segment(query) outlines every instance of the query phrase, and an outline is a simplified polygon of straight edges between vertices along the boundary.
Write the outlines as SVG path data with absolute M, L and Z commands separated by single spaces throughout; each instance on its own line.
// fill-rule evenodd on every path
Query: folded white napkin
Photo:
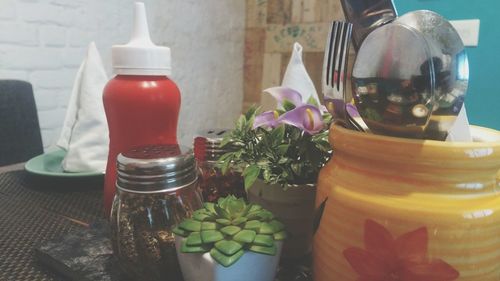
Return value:
M 448 133 L 448 135 L 446 141 L 457 142 L 470 142 L 472 141 L 472 137 L 465 107 L 465 103 L 461 109 L 458 116 L 453 125 L 450 129 Z
M 297 42 L 293 46 L 293 50 L 282 81 L 281 86 L 293 89 L 301 94 L 304 103 L 308 102 L 309 98 L 312 97 L 316 100 L 317 104 L 321 104 L 320 103 L 316 89 L 303 63 L 302 56 L 303 47 Z M 277 105 L 276 100 L 267 93 L 262 93 L 261 98 L 261 106 L 263 110 L 274 110 Z M 271 88 L 277 85 L 269 85 Z
M 82 63 L 77 73 L 67 110 L 65 119 L 60 137 L 56 144 L 67 152 L 62 164 L 64 170 L 68 172 L 104 172 L 106 166 L 109 140 L 107 123 L 104 111 L 102 97 L 103 89 L 108 80 L 98 51 L 94 42 L 89 45 L 87 56 Z
M 293 46 L 293 49 L 291 57 L 283 78 L 282 86 L 291 88 L 300 93 L 304 102 L 308 101 L 311 96 L 317 103 L 319 106 L 320 102 L 316 89 L 313 82 L 308 74 L 306 69 L 303 63 L 302 57 L 302 53 L 303 47 L 299 43 L 295 42 Z

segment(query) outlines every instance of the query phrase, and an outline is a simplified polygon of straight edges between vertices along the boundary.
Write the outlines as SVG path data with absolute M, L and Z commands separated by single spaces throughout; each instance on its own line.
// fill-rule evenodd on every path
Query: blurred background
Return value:
M 199 129 L 213 127 L 231 127 L 241 110 L 262 101 L 261 90 L 271 86 L 279 85 L 290 55 L 293 42 L 298 41 L 304 48 L 304 63 L 319 92 L 324 45 L 329 21 L 344 18 L 339 0 L 145 0 L 151 35 L 156 44 L 169 46 L 172 51 L 173 79 L 178 84 L 182 94 L 182 104 L 179 128 L 181 142 L 190 143 L 193 135 Z M 0 0 L 0 79 L 20 79 L 32 82 L 37 105 L 44 147 L 50 147 L 58 138 L 76 72 L 84 56 L 90 40 L 96 42 L 108 73 L 111 78 L 110 47 L 114 44 L 122 44 L 128 41 L 132 20 L 134 0 Z M 469 1 L 463 0 L 394 0 L 399 13 L 420 9 L 434 10 L 451 20 L 476 19 L 481 20 L 478 46 L 468 48 L 470 71 L 469 93 L 466 100 L 470 123 L 500 129 L 500 116 L 497 112 L 500 102 L 496 81 L 500 75 L 500 52 L 495 51 L 500 41 L 500 30 L 496 13 L 500 8 L 500 0 Z M 351 53 L 351 63 L 355 54 Z
M 108 74 L 111 79 L 111 45 L 128 43 L 133 20 L 134 0 L 0 0 L 0 79 L 21 79 L 32 83 L 38 111 L 44 147 L 49 148 L 59 137 L 74 79 L 79 66 L 86 54 L 88 44 L 92 41 L 96 42 Z M 179 126 L 179 137 L 181 141 L 189 144 L 194 133 L 200 128 L 231 126 L 241 111 L 243 75 L 243 56 L 245 1 L 241 0 L 142 0 L 146 6 L 152 40 L 159 45 L 170 46 L 172 53 L 172 77 L 182 92 L 182 105 Z

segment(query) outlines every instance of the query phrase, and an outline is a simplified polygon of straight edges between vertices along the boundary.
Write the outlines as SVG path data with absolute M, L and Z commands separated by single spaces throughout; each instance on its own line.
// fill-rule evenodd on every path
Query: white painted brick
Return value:
M 72 92 L 72 88 L 69 88 L 65 89 L 61 89 L 60 93 L 57 99 L 57 104 L 60 109 L 62 109 L 66 110 L 68 107 L 69 102 Z
M 69 26 L 73 25 L 76 21 L 79 14 L 78 10 L 71 8 L 60 6 L 55 5 L 51 5 L 47 3 L 33 3 L 17 2 L 17 10 L 19 18 L 27 22 L 40 23 L 51 24 L 55 24 L 63 26 Z
M 114 44 L 123 44 L 128 41 L 133 19 L 133 4 L 135 0 L 0 0 L 0 23 L 19 23 L 29 27 L 35 26 L 38 37 L 37 45 L 31 46 L 32 42 L 28 37 L 29 31 L 20 35 L 23 42 L 11 43 L 0 43 L 0 77 L 24 79 L 33 81 L 35 97 L 40 114 L 44 147 L 50 147 L 58 138 L 77 69 L 84 58 L 89 42 L 95 41 L 103 59 L 105 68 L 110 72 L 110 47 Z M 184 0 L 145 0 L 152 38 L 155 43 L 171 47 L 172 51 L 173 76 L 183 95 L 183 100 L 178 133 L 181 142 L 191 143 L 193 132 L 211 126 L 231 126 L 241 109 L 242 91 L 242 66 L 245 19 L 245 1 L 223 0 L 188 1 Z M 212 92 L 209 98 L 201 100 L 195 93 Z M 216 113 L 218 108 L 225 108 L 225 114 Z M 190 117 L 194 112 L 200 115 L 196 120 Z M 213 17 L 214 14 L 224 14 L 224 17 Z M 207 120 L 203 125 L 196 121 Z M 199 77 L 193 84 L 193 77 Z M 222 76 L 224 80 L 216 80 Z M 221 65 L 229 67 L 217 67 Z
M 61 90 L 59 89 L 41 89 L 35 88 L 34 93 L 34 95 L 38 111 L 47 111 L 54 110 L 58 108 L 57 100 L 58 100 L 61 94 Z
M 41 133 L 43 145 L 44 145 L 44 149 L 46 149 L 52 146 L 57 140 L 58 135 L 56 135 L 57 130 L 55 129 L 41 129 Z
M 28 71 L 18 70 L 0 69 L 0 79 L 11 79 L 28 81 Z
M 76 69 L 59 69 L 57 70 L 38 70 L 31 73 L 29 78 L 31 83 L 38 88 L 65 88 L 72 87 L 75 77 L 76 73 Z
M 74 8 L 82 6 L 85 2 L 84 0 L 51 0 L 50 3 L 57 6 L 70 7 Z
M 88 46 L 91 41 L 93 40 L 90 32 L 85 30 L 77 29 L 73 29 L 69 31 L 68 38 L 68 42 L 69 46 L 74 47 L 79 47 Z
M 66 28 L 62 27 L 54 26 L 42 26 L 40 29 L 40 34 L 41 42 L 42 42 L 44 46 L 54 47 L 58 47 L 65 46 L 66 44 Z
M 34 46 L 38 45 L 38 31 L 36 27 L 37 26 L 20 23 L 12 22 L 0 22 L 0 43 L 10 43 L 19 45 Z
M 65 110 L 63 109 L 55 109 L 53 110 L 43 110 L 38 112 L 39 121 L 41 130 L 42 129 L 55 129 L 61 126 L 63 123 L 65 115 Z
M 23 70 L 53 69 L 55 69 L 62 67 L 61 53 L 61 49 L 49 48 L 36 48 L 17 46 L 2 46 L 0 43 L 0 68 L 6 69 Z
M 1 0 L 0 3 L 0 19 L 4 19 L 2 20 L 9 19 L 15 19 L 16 17 L 16 5 L 14 0 Z
M 65 48 L 62 52 L 62 61 L 64 66 L 67 67 L 79 67 L 84 59 L 86 54 L 86 48 Z

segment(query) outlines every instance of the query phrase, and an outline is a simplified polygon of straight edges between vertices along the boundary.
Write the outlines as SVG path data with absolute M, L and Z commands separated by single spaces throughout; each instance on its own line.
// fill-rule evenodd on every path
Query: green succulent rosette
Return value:
M 194 212 L 192 218 L 183 221 L 172 231 L 177 235 L 184 237 L 180 250 L 184 253 L 201 253 L 210 252 L 211 257 L 223 266 L 228 267 L 235 263 L 246 251 L 251 251 L 257 253 L 271 255 L 275 255 L 277 251 L 276 241 L 283 241 L 286 237 L 286 233 L 283 224 L 274 218 L 273 214 L 269 211 L 256 204 L 248 204 L 241 198 L 237 198 L 231 195 L 227 197 L 218 199 L 217 204 L 211 203 L 204 203 L 204 208 L 198 210 Z

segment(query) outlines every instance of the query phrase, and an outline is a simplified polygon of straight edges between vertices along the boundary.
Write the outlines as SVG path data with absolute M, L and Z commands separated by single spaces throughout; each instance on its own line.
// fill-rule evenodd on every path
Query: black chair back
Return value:
M 0 166 L 24 162 L 35 156 L 43 153 L 43 147 L 36 105 L 31 84 L 25 81 L 11 80 L 0 80 Z

